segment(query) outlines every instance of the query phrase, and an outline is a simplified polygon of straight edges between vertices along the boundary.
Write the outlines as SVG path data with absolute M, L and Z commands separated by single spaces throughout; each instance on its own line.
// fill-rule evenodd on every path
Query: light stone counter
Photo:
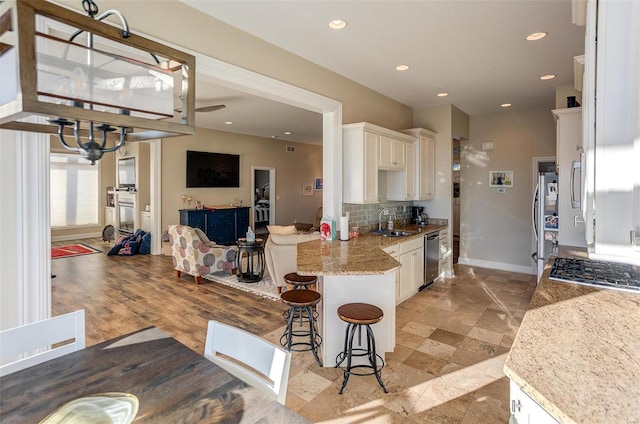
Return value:
M 399 237 L 384 237 L 369 233 L 361 234 L 358 238 L 347 241 L 326 241 L 316 240 L 297 244 L 297 266 L 299 275 L 375 275 L 387 273 L 399 267 L 400 263 L 381 250 L 387 247 L 402 242 L 410 240 L 447 227 L 446 225 L 427 225 L 422 227 L 416 226 L 409 226 L 401 229 L 405 230 L 416 231 L 414 235 Z
M 548 279 L 552 261 L 549 262 L 534 294 L 504 366 L 505 374 L 517 384 L 531 397 L 562 423 L 640 423 L 640 294 L 604 289 L 599 289 L 581 285 L 556 281 Z M 564 248 L 560 251 L 561 256 L 586 256 L 583 252 Z
M 319 277 L 318 289 L 322 296 L 322 301 L 318 319 L 322 339 L 321 354 L 323 365 L 327 367 L 334 367 L 336 355 L 343 350 L 346 325 L 337 315 L 337 308 L 343 304 L 357 302 L 368 303 L 378 306 L 383 310 L 384 316 L 382 321 L 371 326 L 376 338 L 376 351 L 384 358 L 386 352 L 393 352 L 395 345 L 395 302 L 396 298 L 395 273 L 401 264 L 384 252 L 383 248 L 421 237 L 446 226 L 428 225 L 420 228 L 412 226 L 403 229 L 417 231 L 414 235 L 392 238 L 367 233 L 349 241 L 324 241 L 318 240 L 297 244 L 297 261 L 298 273 L 302 275 L 315 275 Z M 354 348 L 363 348 L 358 343 L 354 341 Z M 363 360 L 355 357 L 354 361 Z M 366 337 L 361 341 L 366 343 Z

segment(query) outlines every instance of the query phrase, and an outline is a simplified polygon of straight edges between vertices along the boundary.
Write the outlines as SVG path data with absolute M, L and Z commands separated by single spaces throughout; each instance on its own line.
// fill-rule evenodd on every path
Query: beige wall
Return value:
M 322 177 L 322 146 L 298 143 L 294 143 L 295 153 L 286 153 L 286 146 L 293 144 L 257 137 L 249 136 L 198 128 L 194 136 L 178 137 L 162 140 L 162 229 L 168 225 L 179 223 L 179 209 L 183 208 L 181 196 L 188 195 L 193 198 L 194 206 L 196 200 L 200 200 L 205 206 L 228 205 L 235 202 L 236 198 L 242 199 L 244 206 L 251 205 L 251 166 L 274 167 L 276 171 L 276 199 L 271 201 L 276 205 L 276 224 L 284 225 L 299 222 L 313 223 L 318 207 L 322 206 L 322 191 L 314 192 L 314 196 L 302 196 L 302 182 L 313 183 L 315 177 Z M 241 176 L 239 188 L 186 188 L 186 150 L 205 151 L 240 155 Z
M 531 206 L 534 185 L 533 157 L 555 156 L 555 122 L 549 109 L 518 112 L 503 111 L 499 113 L 471 118 L 471 139 L 462 142 L 461 175 L 461 219 L 460 262 L 490 265 L 499 269 L 526 271 L 532 267 L 531 255 L 532 251 Z M 506 188 L 506 194 L 498 194 L 497 189 L 488 187 L 489 174 L 491 170 L 512 170 L 514 174 L 514 188 Z M 481 141 L 493 141 L 495 145 L 494 151 L 481 151 Z

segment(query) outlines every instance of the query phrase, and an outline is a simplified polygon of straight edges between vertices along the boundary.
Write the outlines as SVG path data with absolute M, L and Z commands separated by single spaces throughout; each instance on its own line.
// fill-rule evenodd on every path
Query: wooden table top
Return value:
M 122 392 L 134 394 L 139 400 L 139 410 L 134 422 L 173 423 L 217 422 L 250 423 L 306 423 L 310 422 L 257 389 L 253 388 L 158 329 L 153 327 L 117 338 L 11 374 L 0 379 L 0 423 L 37 423 L 64 404 L 79 397 L 108 392 Z

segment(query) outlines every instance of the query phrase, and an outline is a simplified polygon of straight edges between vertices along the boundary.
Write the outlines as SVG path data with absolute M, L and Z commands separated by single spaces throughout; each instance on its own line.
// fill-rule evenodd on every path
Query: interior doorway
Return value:
M 253 193 L 252 210 L 252 220 L 255 234 L 268 234 L 267 225 L 275 225 L 275 168 L 271 167 L 260 167 L 252 166 L 252 179 L 251 192 Z

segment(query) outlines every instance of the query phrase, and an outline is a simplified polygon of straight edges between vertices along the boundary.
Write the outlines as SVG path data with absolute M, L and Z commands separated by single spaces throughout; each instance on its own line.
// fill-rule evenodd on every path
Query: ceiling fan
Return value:
M 200 107 L 194 108 L 195 112 L 211 112 L 219 110 L 224 108 L 227 106 L 224 104 L 220 104 L 216 105 L 213 105 Z M 173 110 L 177 113 L 182 113 L 182 110 L 183 109 L 179 108 Z

